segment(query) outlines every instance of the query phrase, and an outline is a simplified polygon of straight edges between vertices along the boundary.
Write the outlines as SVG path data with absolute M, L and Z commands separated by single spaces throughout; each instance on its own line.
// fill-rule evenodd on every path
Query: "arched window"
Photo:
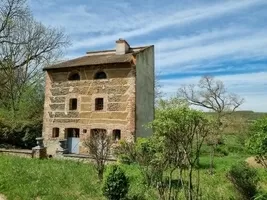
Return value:
M 80 80 L 80 76 L 78 72 L 74 72 L 70 74 L 68 78 L 68 80 Z
M 106 73 L 102 71 L 100 71 L 96 73 L 94 77 L 94 79 L 106 79 L 107 77 Z

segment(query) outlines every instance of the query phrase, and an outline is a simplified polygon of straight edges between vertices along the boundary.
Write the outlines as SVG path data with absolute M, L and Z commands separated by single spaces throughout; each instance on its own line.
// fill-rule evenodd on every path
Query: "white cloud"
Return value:
M 240 60 L 244 58 L 255 58 L 262 57 L 267 55 L 266 44 L 267 46 L 267 35 L 266 31 L 261 33 L 256 33 L 233 39 L 223 40 L 210 44 L 202 45 L 197 45 L 184 48 L 174 51 L 161 52 L 157 55 L 156 60 L 157 65 L 166 67 L 170 67 L 172 72 L 176 71 L 182 71 L 188 68 L 187 64 L 197 63 L 201 63 L 203 61 L 212 60 L 228 56 L 232 60 L 236 59 Z M 180 46 L 179 41 L 173 41 L 179 45 Z
M 229 92 L 235 93 L 244 98 L 245 98 L 245 103 L 239 108 L 245 110 L 252 110 L 260 112 L 267 112 L 267 72 L 260 72 L 258 73 L 244 74 L 230 75 L 226 75 L 216 76 L 215 78 L 223 81 L 225 85 Z M 165 80 L 159 80 L 162 87 L 161 89 L 167 96 L 171 96 L 175 95 L 179 87 L 184 84 L 197 84 L 197 83 L 201 77 L 196 75 L 195 77 L 171 79 Z
M 128 39 L 132 37 L 144 35 L 160 29 L 176 25 L 182 25 L 189 24 L 196 21 L 208 19 L 217 17 L 227 13 L 236 11 L 247 8 L 251 8 L 253 6 L 265 3 L 267 2 L 263 0 L 253 0 L 255 1 L 247 0 L 241 1 L 232 1 L 224 3 L 216 4 L 210 6 L 206 5 L 196 8 L 184 10 L 183 11 L 179 10 L 174 13 L 164 13 L 164 15 L 159 13 L 154 13 L 154 15 L 148 17 L 142 16 L 139 20 L 135 20 L 130 24 L 135 29 L 128 31 L 127 30 L 128 27 L 123 28 L 124 24 L 116 23 L 118 30 L 114 34 L 110 34 L 93 38 L 89 38 L 74 42 L 74 45 L 70 48 L 74 50 L 81 48 L 103 45 L 107 43 L 112 42 L 121 37 Z M 100 26 L 105 22 L 100 19 L 98 22 Z M 127 21 L 128 17 L 133 17 L 131 16 L 125 16 L 124 20 Z M 148 22 L 144 24 L 144 20 Z

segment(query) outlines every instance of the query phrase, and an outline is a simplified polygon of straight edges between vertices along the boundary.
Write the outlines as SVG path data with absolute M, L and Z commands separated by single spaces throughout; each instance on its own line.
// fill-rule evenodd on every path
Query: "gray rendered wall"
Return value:
M 141 52 L 137 54 L 136 61 L 136 137 L 147 137 L 152 135 L 152 130 L 143 126 L 150 122 L 154 119 L 154 46 L 152 46 L 147 48 Z

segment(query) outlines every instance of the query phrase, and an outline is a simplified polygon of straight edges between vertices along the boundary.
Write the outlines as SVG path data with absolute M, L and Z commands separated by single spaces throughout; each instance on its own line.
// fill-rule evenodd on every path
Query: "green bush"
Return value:
M 232 166 L 227 175 L 227 176 L 234 186 L 238 191 L 242 197 L 241 198 L 241 199 L 245 199 L 249 200 L 254 198 L 257 192 L 257 185 L 259 180 L 256 169 L 250 168 L 246 162 L 242 161 Z
M 105 197 L 109 200 L 118 200 L 125 199 L 126 195 L 127 195 L 129 187 L 129 181 L 128 179 L 125 175 L 123 171 L 116 165 L 112 167 L 111 171 L 108 175 L 104 183 L 103 189 L 103 193 Z
M 30 149 L 35 146 L 36 146 L 36 137 L 40 137 L 42 132 L 42 125 L 41 121 L 27 122 L 22 122 L 10 123 L 2 121 L 0 121 L 0 146 L 5 148 L 9 147 L 14 148 L 19 148 Z
M 265 117 L 255 121 L 252 125 L 250 129 L 251 130 L 250 137 L 246 142 L 246 146 L 249 152 L 255 156 L 256 156 L 260 163 L 266 168 L 267 168 L 267 160 L 266 162 L 267 156 L 267 117 Z
M 227 147 L 220 146 L 216 146 L 218 147 L 215 149 L 216 156 L 218 154 L 223 156 L 227 156 L 229 153 L 227 149 Z

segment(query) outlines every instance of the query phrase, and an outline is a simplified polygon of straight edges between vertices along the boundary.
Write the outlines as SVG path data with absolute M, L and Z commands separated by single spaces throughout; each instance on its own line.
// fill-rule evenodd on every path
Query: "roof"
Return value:
M 110 50 L 98 51 L 86 52 L 88 53 L 84 56 L 73 59 L 59 63 L 49 66 L 45 67 L 44 70 L 55 69 L 72 67 L 87 66 L 98 65 L 107 64 L 124 63 L 128 63 L 132 62 L 133 58 L 133 56 L 147 48 L 149 46 L 145 46 L 143 47 L 139 47 L 131 48 L 131 52 L 121 55 L 117 55 L 115 50 Z

